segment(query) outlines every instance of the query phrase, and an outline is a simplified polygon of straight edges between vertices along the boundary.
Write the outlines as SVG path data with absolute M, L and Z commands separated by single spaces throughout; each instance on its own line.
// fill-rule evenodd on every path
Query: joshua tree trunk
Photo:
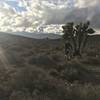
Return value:
M 83 41 L 83 34 L 79 34 L 78 38 L 78 42 L 77 45 L 78 45 L 77 49 L 76 53 L 77 51 L 77 55 L 75 56 L 80 56 L 81 58 L 81 49 Z
M 77 47 L 76 42 L 73 36 L 72 35 L 72 40 L 74 48 L 74 51 L 76 51 Z
M 73 56 L 80 56 L 81 58 L 81 53 L 79 48 L 78 48 L 74 51 Z
M 73 56 L 75 56 L 77 51 L 77 46 L 76 41 L 73 35 L 71 35 L 71 37 L 73 44 Z
M 87 35 L 84 40 L 82 48 L 84 50 L 85 47 L 87 43 L 89 36 Z
M 81 47 L 83 38 L 82 40 L 83 37 L 82 34 L 78 34 L 76 42 L 74 54 L 72 55 L 76 56 L 80 56 L 81 58 Z

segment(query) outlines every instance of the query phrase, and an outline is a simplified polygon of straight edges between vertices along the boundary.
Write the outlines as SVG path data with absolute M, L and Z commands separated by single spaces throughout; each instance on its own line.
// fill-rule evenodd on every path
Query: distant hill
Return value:
M 45 38 L 52 39 L 57 39 L 61 38 L 61 35 L 56 34 L 52 33 L 35 33 L 21 32 L 14 32 L 16 33 L 11 33 L 13 34 L 22 36 L 31 38 L 40 39 L 47 39 Z
M 61 38 L 61 35 L 52 33 L 35 33 L 37 32 L 32 33 L 26 32 L 16 32 L 12 33 L 0 32 L 0 34 L 7 34 L 5 35 L 9 34 L 19 36 L 31 38 L 38 39 L 48 39 L 46 38 L 51 39 L 57 39 Z M 97 35 L 91 35 L 89 38 L 90 41 L 100 41 L 100 35 L 98 34 L 99 35 L 95 34 Z
M 47 39 L 45 38 L 52 39 L 57 39 L 61 38 L 61 35 L 53 33 L 41 33 L 43 32 L 39 33 L 35 33 L 23 32 L 16 32 L 13 34 L 20 35 L 26 37 L 38 39 Z M 96 35 L 90 35 L 89 39 L 93 41 L 94 39 L 94 41 L 98 40 L 99 42 L 100 38 L 100 35 L 98 34 L 94 34 Z
M 46 38 L 51 39 L 57 39 L 61 38 L 61 35 L 52 33 L 42 33 L 38 32 L 40 33 L 36 32 L 31 33 L 29 32 L 14 32 L 8 33 L 10 32 L 6 33 L 8 32 L 0 32 L 0 34 L 9 34 L 13 35 L 26 37 L 30 38 L 39 39 L 48 39 Z

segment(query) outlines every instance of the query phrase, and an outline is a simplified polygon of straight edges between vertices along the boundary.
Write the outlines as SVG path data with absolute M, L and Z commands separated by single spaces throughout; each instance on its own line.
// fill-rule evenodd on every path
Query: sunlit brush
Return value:
M 7 68 L 8 70 L 9 63 L 6 57 L 3 49 L 2 48 L 1 46 L 0 49 L 0 60 L 4 66 L 6 70 Z

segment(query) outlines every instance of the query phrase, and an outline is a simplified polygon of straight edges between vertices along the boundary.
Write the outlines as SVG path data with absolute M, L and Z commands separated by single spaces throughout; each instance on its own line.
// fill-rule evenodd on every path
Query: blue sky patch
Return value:
M 22 12 L 27 10 L 26 9 L 24 6 L 22 7 L 19 6 L 19 1 L 5 1 L 5 3 L 6 3 L 13 8 L 18 12 Z

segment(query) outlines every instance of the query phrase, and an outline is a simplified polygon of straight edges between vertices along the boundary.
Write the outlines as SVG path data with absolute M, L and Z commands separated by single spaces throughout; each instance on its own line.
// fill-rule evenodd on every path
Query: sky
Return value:
M 0 31 L 9 32 L 13 32 L 24 31 L 31 32 L 39 30 L 41 27 L 45 27 L 45 31 L 50 31 L 50 28 L 51 30 L 53 25 L 55 28 L 55 30 L 57 30 L 55 26 L 58 28 L 58 24 L 60 27 L 61 25 L 71 21 L 77 22 L 82 21 L 90 20 L 91 22 L 92 27 L 93 27 L 99 30 L 100 28 L 100 8 L 99 3 L 100 5 L 100 0 L 63 0 L 0 0 Z M 47 26 L 49 27 L 46 27 Z

